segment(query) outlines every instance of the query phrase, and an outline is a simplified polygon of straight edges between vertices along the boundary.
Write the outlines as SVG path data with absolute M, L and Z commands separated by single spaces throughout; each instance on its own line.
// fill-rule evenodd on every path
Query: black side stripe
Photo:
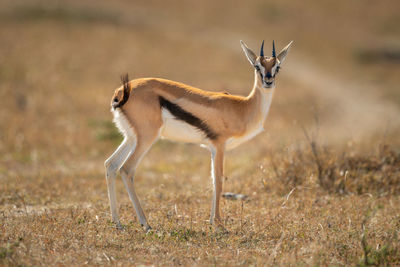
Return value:
M 218 138 L 218 134 L 213 131 L 206 123 L 197 117 L 181 108 L 180 106 L 171 102 L 160 96 L 159 95 L 159 100 L 161 108 L 166 108 L 176 119 L 181 120 L 195 127 L 204 132 L 209 139 L 214 140 Z

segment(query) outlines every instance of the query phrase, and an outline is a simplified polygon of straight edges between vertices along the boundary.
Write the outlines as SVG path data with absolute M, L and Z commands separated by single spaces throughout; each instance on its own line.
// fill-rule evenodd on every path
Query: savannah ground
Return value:
M 399 2 L 394 0 L 375 2 L 358 0 L 344 3 L 336 1 L 248 1 L 238 4 L 227 1 L 134 1 L 2 1 L 0 5 L 0 199 L 0 265 L 129 265 L 333 265 L 400 264 L 400 166 L 399 143 L 400 123 Z M 222 200 L 221 207 L 227 232 L 216 230 L 208 224 L 212 193 L 209 152 L 193 145 L 159 141 L 142 161 L 135 180 L 136 189 L 153 231 L 147 234 L 142 231 L 121 180 L 117 181 L 117 193 L 124 230 L 117 230 L 111 223 L 103 163 L 122 139 L 111 122 L 110 99 L 122 73 L 129 72 L 131 78 L 155 76 L 180 81 L 205 89 L 245 95 L 251 90 L 253 72 L 240 48 L 240 38 L 257 52 L 262 39 L 266 39 L 266 55 L 270 49 L 268 45 L 274 38 L 279 50 L 291 40 L 295 41 L 279 76 L 274 100 L 265 125 L 266 131 L 227 155 L 224 191 L 249 195 L 248 201 Z

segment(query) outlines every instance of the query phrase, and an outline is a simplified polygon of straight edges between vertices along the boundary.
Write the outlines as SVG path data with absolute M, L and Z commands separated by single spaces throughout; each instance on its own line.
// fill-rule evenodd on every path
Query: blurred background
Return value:
M 373 1 L 369 0 L 240 1 L 82 0 L 0 0 L 0 265 L 80 265 L 84 264 L 177 265 L 292 265 L 399 265 L 400 149 L 400 0 Z M 143 77 L 160 77 L 178 81 L 203 89 L 248 95 L 252 87 L 255 73 L 241 50 L 239 39 L 243 41 L 258 54 L 261 43 L 265 39 L 265 54 L 270 56 L 274 39 L 278 52 L 292 40 L 293 44 L 278 76 L 274 99 L 262 134 L 227 154 L 223 191 L 249 195 L 249 201 L 233 201 L 223 198 L 220 204 L 225 226 L 230 232 L 221 235 L 211 229 L 208 221 L 212 191 L 209 152 L 199 146 L 161 141 L 155 144 L 139 166 L 135 180 L 136 191 L 155 234 L 144 235 L 122 182 L 118 178 L 116 185 L 121 220 L 126 231 L 117 231 L 111 222 L 103 164 L 123 139 L 113 124 L 110 103 L 115 89 L 121 85 L 120 76 L 128 72 L 131 79 Z M 382 261 L 368 261 L 368 254 L 372 256 Z
M 111 154 L 122 139 L 111 122 L 110 101 L 114 89 L 120 85 L 120 75 L 128 72 L 131 78 L 148 77 L 161 77 L 186 83 L 206 90 L 227 91 L 233 94 L 248 95 L 253 83 L 253 71 L 241 50 L 239 40 L 243 40 L 258 54 L 262 39 L 266 41 L 265 51 L 270 54 L 273 39 L 279 51 L 292 39 L 294 43 L 278 77 L 275 98 L 265 126 L 267 131 L 232 153 L 248 160 L 257 159 L 269 151 L 281 150 L 305 138 L 302 129 L 317 131 L 319 140 L 325 144 L 336 147 L 357 145 L 367 151 L 383 140 L 398 146 L 400 98 L 400 2 L 396 0 L 377 1 L 367 0 L 345 1 L 268 1 L 254 0 L 238 2 L 226 1 L 160 1 L 156 0 L 136 1 L 49 1 L 22 1 L 0 0 L 0 95 L 2 102 L 0 109 L 0 167 L 3 174 L 11 170 L 28 172 L 44 170 L 46 166 L 53 170 L 95 169 L 101 175 L 104 160 Z M 184 161 L 188 157 L 200 157 L 203 164 L 208 156 L 202 149 L 163 141 L 157 144 L 145 161 L 145 165 L 155 161 L 166 164 Z M 163 152 L 164 146 L 178 153 L 167 155 Z

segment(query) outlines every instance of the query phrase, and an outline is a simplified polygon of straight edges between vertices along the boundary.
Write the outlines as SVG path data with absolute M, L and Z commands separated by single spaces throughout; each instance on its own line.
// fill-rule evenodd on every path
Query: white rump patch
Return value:
M 126 117 L 120 109 L 114 109 L 116 110 L 112 110 L 113 116 L 114 114 L 114 120 L 113 118 L 114 123 L 117 127 L 119 130 L 127 140 L 134 140 L 136 139 L 136 135 L 134 131 L 134 130 L 129 122 Z

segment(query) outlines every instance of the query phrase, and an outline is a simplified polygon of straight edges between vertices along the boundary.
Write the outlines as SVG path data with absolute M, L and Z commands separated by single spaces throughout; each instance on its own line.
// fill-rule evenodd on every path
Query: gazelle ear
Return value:
M 286 47 L 282 49 L 282 50 L 278 55 L 277 57 L 280 63 L 281 65 L 282 63 L 285 59 L 286 55 L 287 55 L 290 48 L 293 42 L 292 40 Z
M 241 40 L 240 39 L 241 46 L 247 58 L 252 65 L 253 67 L 255 64 L 255 62 L 257 57 L 253 51 L 247 47 L 247 45 Z

